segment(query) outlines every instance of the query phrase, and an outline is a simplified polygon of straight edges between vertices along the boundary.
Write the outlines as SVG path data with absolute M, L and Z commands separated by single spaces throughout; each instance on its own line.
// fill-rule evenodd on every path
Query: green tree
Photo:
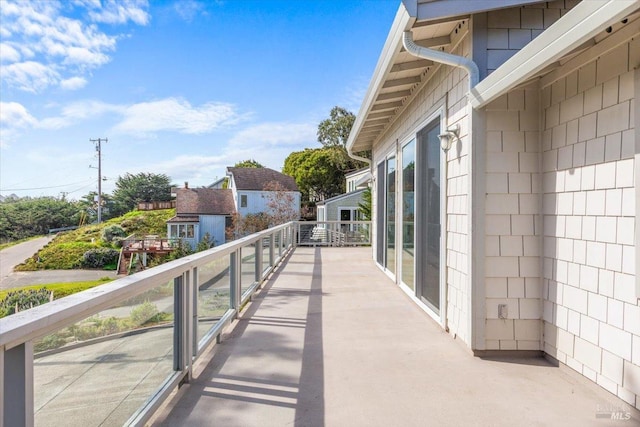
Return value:
M 86 215 L 86 219 L 83 223 L 94 223 L 97 219 L 97 191 L 91 191 L 80 199 L 78 203 L 84 211 Z M 113 198 L 110 194 L 103 193 L 101 198 L 102 204 L 102 219 L 105 220 L 115 217 L 119 211 Z
M 264 168 L 264 166 L 255 160 L 253 159 L 247 159 L 249 160 L 240 161 L 235 164 L 234 167 L 241 168 Z
M 170 179 L 167 175 L 163 174 L 144 173 L 132 174 L 127 173 L 123 176 L 118 177 L 113 195 L 113 198 L 117 206 L 118 214 L 126 213 L 135 209 L 140 202 L 166 201 L 171 200 L 171 186 Z
M 26 198 L 14 199 L 0 203 L 0 240 L 6 242 L 49 233 L 49 229 L 78 225 L 79 220 L 82 209 L 77 202 L 49 197 L 41 197 L 39 198 Z
M 362 193 L 362 201 L 358 205 L 358 211 L 360 212 L 362 220 L 367 221 L 372 221 L 372 192 L 370 186 Z
M 304 200 L 316 199 L 323 200 L 343 193 L 345 189 L 344 173 L 336 163 L 332 152 L 333 148 L 319 148 L 317 149 L 306 149 L 302 151 L 291 153 L 285 160 L 283 169 L 283 173 L 292 176 L 295 180 L 302 194 Z
M 345 148 L 352 127 L 355 121 L 355 115 L 351 112 L 339 106 L 336 106 L 331 109 L 329 118 L 321 121 L 318 127 L 317 135 L 318 141 L 325 147 L 340 147 Z

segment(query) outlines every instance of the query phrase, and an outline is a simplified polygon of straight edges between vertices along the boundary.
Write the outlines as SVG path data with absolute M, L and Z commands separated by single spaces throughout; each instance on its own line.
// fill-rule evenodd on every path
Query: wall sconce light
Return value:
M 459 139 L 459 134 L 460 128 L 457 123 L 454 127 L 447 129 L 442 133 L 438 135 L 439 139 L 440 139 L 441 147 L 443 151 L 448 151 L 452 146 L 454 141 Z

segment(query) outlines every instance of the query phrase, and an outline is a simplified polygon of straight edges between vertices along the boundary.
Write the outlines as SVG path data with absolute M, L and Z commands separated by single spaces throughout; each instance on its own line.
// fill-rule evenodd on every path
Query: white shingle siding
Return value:
M 527 87 L 502 96 L 487 106 L 487 129 L 485 224 L 486 237 L 491 242 L 499 242 L 493 254 L 486 253 L 485 274 L 487 282 L 485 345 L 487 349 L 541 350 L 541 324 L 539 320 L 543 314 L 540 280 L 530 281 L 527 294 L 525 290 L 526 278 L 538 279 L 540 275 L 540 228 L 536 229 L 536 219 L 540 211 L 541 176 L 539 172 L 540 154 L 538 125 L 539 105 L 536 87 Z M 509 324 L 514 335 L 507 336 L 502 329 L 489 326 L 494 320 Z M 506 298 L 498 299 L 490 298 L 490 292 L 496 293 L 500 288 L 498 284 L 507 282 Z M 506 304 L 508 313 L 507 319 L 498 319 L 498 304 Z M 563 200 L 561 210 L 571 211 L 572 207 L 571 200 Z M 571 252 L 573 248 L 566 244 L 563 252 Z
M 544 286 L 544 351 L 595 381 L 603 387 L 634 406 L 639 406 L 638 390 L 635 384 L 640 348 L 640 309 L 635 291 L 635 206 L 637 194 L 634 184 L 634 160 L 631 148 L 633 135 L 633 71 L 630 67 L 629 53 L 632 47 L 627 43 L 577 70 L 542 90 L 542 152 L 544 236 L 544 264 L 551 267 L 543 270 Z M 571 319 L 579 319 L 578 331 Z M 577 83 L 576 91 L 570 90 Z M 556 296 L 562 291 L 562 299 Z

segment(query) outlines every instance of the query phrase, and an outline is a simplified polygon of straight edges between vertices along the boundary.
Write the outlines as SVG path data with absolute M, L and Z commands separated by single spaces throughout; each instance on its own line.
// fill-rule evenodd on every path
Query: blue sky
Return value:
M 39 196 L 59 196 L 65 191 L 70 199 L 78 199 L 97 188 L 96 153 L 90 139 L 109 138 L 103 146 L 103 192 L 112 192 L 117 177 L 127 173 L 149 172 L 167 174 L 178 186 L 187 180 L 192 187 L 206 185 L 225 174 L 225 167 L 250 158 L 279 171 L 288 153 L 319 145 L 316 140 L 317 125 L 336 104 L 357 112 L 399 4 L 399 0 L 322 0 L 272 1 L 266 0 L 178 1 L 40 0 L 34 2 L 2 0 L 0 11 L 0 195 Z

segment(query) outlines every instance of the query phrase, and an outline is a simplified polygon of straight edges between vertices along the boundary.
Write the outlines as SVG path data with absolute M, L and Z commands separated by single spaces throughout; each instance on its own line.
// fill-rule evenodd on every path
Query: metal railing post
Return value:
M 264 239 L 261 238 L 255 242 L 255 254 L 254 258 L 255 266 L 254 272 L 255 270 L 255 282 L 261 282 L 263 269 L 262 267 L 263 261 L 262 263 L 263 257 L 263 245 Z
M 183 352 L 184 358 L 183 360 L 184 368 L 188 372 L 185 378 L 185 382 L 190 382 L 192 375 L 192 371 L 194 336 L 194 324 L 193 320 L 194 308 L 194 296 L 193 287 L 195 279 L 194 274 L 194 269 L 183 273 L 184 282 L 184 315 L 183 319 L 184 325 L 183 332 L 184 330 Z
M 270 237 L 269 256 L 269 266 L 270 268 L 274 266 L 275 262 L 275 239 L 276 233 L 280 233 L 278 232 L 274 233 L 272 233 Z
M 191 348 L 190 360 L 192 360 L 198 352 L 198 292 L 199 288 L 198 279 L 198 268 L 194 267 L 192 271 L 192 281 L 190 289 L 192 294 L 191 303 L 191 322 L 190 324 L 192 333 L 191 334 L 192 339 Z
M 28 341 L 9 350 L 5 350 L 0 358 L 2 362 L 2 372 L 4 388 L 2 391 L 3 409 L 3 418 L 0 423 L 6 426 L 25 426 L 30 427 L 34 425 L 34 400 L 33 351 L 33 341 Z
M 189 317 L 188 308 L 188 293 L 187 291 L 189 279 L 188 271 L 179 276 L 174 279 L 174 371 L 184 371 L 188 365 L 188 358 L 187 354 L 188 350 L 189 333 L 188 328 Z
M 239 262 L 240 254 L 239 255 L 240 249 L 239 249 L 229 255 L 230 263 L 229 261 L 230 285 L 230 296 L 231 308 L 235 310 L 236 312 L 234 317 L 237 318 L 240 310 L 241 300 L 241 291 L 240 274 L 241 274 Z

